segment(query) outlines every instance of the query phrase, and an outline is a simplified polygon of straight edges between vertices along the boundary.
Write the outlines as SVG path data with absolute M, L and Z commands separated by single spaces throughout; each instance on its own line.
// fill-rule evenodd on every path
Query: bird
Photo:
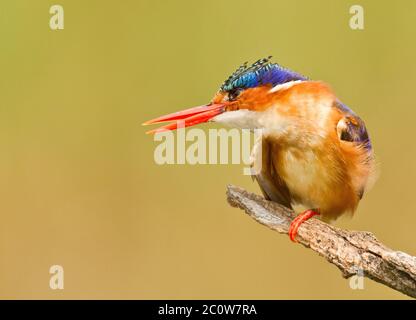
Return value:
M 179 120 L 187 127 L 210 121 L 237 128 L 250 129 L 261 129 L 261 136 L 253 147 L 252 156 L 252 166 L 260 164 L 260 169 L 254 176 L 262 192 L 265 199 L 276 202 L 300 213 L 291 222 L 288 233 L 291 240 L 295 242 L 300 225 L 315 216 L 324 221 L 331 223 L 344 214 L 353 215 L 364 194 L 375 181 L 376 173 L 375 157 L 372 144 L 364 122 L 353 110 L 339 100 L 333 90 L 327 83 L 311 79 L 271 61 L 272 56 L 268 56 L 251 64 L 244 63 L 224 81 L 212 99 L 208 104 L 173 113 L 147 121 L 143 125 L 172 122 L 159 128 L 148 131 L 149 134 L 178 129 Z

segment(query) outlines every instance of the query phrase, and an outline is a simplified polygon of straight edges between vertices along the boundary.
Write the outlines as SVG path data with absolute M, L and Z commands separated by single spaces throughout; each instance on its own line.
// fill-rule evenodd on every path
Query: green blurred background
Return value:
M 344 103 L 352 107 L 367 123 L 381 167 L 381 175 L 373 190 L 365 196 L 354 218 L 340 220 L 335 224 L 345 228 L 371 231 L 388 246 L 416 255 L 414 183 L 416 176 L 414 132 L 416 67 L 416 2 L 411 0 L 386 3 L 379 1 L 249 1 L 245 0 L 231 1 L 37 1 L 7 0 L 0 3 L 0 148 L 0 298 L 141 298 L 190 298 L 319 299 L 406 298 L 399 293 L 366 279 L 364 290 L 352 290 L 338 269 L 308 250 L 254 222 L 240 211 L 229 207 L 225 200 L 225 187 L 229 182 L 259 193 L 259 188 L 242 171 L 242 165 L 156 165 L 152 157 L 156 144 L 140 124 L 155 116 L 208 102 L 224 79 L 242 62 L 272 55 L 275 61 L 311 77 L 329 82 Z M 49 27 L 49 6 L 60 3 L 65 9 L 65 30 L 52 32 Z M 349 28 L 349 7 L 354 4 L 363 5 L 365 12 L 365 30 L 355 32 Z M 65 272 L 65 290 L 49 289 L 49 267 L 54 264 L 63 265 Z

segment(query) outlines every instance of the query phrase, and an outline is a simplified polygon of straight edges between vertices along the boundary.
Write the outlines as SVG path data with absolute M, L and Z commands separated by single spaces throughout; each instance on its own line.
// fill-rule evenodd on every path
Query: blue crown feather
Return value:
M 285 68 L 275 63 L 269 62 L 271 57 L 272 56 L 258 60 L 249 67 L 246 62 L 237 69 L 221 86 L 220 90 L 225 91 L 230 91 L 241 88 L 242 89 L 251 88 L 268 84 L 273 86 L 296 80 L 307 80 L 307 78 L 295 72 Z

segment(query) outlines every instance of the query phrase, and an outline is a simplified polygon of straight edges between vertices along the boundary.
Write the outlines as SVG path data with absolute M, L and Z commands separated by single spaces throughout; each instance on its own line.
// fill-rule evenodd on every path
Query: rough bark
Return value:
M 345 279 L 357 274 L 357 270 L 367 277 L 416 299 L 416 258 L 403 252 L 391 250 L 376 239 L 372 233 L 361 231 L 347 231 L 328 224 L 317 219 L 310 219 L 302 224 L 298 231 L 297 239 L 300 244 L 315 251 L 340 269 Z M 291 222 L 295 216 L 294 212 L 288 208 L 271 201 L 266 200 L 262 197 L 230 184 L 227 188 L 227 199 L 230 205 L 243 209 L 247 214 L 258 222 L 280 233 L 287 234 Z

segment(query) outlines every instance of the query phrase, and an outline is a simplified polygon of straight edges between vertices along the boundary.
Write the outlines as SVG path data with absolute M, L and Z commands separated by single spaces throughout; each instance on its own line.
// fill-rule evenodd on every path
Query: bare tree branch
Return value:
M 348 278 L 357 274 L 357 270 L 361 270 L 365 276 L 416 299 L 416 258 L 405 253 L 391 250 L 377 240 L 372 233 L 359 231 L 348 231 L 332 226 L 317 219 L 310 219 L 302 224 L 298 231 L 297 240 L 306 247 L 315 251 L 340 269 L 344 277 Z M 291 221 L 296 216 L 292 210 L 235 186 L 229 185 L 227 189 L 227 199 L 230 205 L 244 210 L 250 216 L 258 222 L 280 233 L 287 234 Z

